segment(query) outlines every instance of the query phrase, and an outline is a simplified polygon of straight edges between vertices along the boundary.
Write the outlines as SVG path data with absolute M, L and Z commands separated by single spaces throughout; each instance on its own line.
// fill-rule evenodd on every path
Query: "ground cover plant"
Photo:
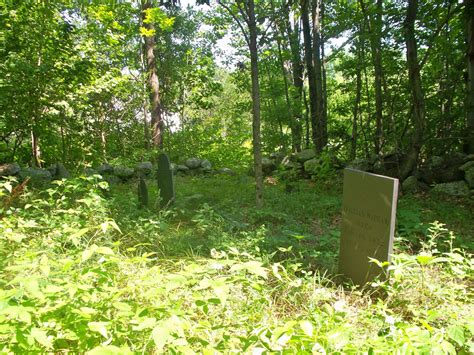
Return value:
M 392 265 L 382 265 L 391 276 L 389 281 L 375 282 L 362 290 L 339 282 L 336 277 L 341 198 L 340 180 L 329 184 L 301 181 L 290 195 L 276 178 L 267 182 L 265 208 L 254 209 L 252 180 L 243 176 L 215 177 L 178 177 L 176 201 L 171 209 L 159 209 L 155 184 L 149 183 L 149 208 L 138 208 L 136 183 L 110 186 L 98 176 L 58 181 L 44 189 L 28 189 L 11 200 L 11 192 L 18 182 L 4 179 L 1 186 L 3 204 L 0 225 L 0 353 L 49 352 L 86 352 L 94 354 L 131 353 L 391 353 L 472 353 L 474 332 L 472 238 L 472 203 L 424 196 L 402 197 L 400 201 L 396 250 Z M 440 215 L 437 206 L 445 206 L 442 222 L 434 222 Z

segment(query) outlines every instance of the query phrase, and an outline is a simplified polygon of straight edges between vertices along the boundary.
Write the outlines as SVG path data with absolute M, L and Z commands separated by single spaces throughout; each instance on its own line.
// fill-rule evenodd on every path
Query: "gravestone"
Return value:
M 141 208 L 147 208 L 148 206 L 148 190 L 145 179 L 144 180 L 143 175 L 140 175 L 139 179 L 138 188 L 138 207 Z
M 158 163 L 157 180 L 158 186 L 160 193 L 160 207 L 165 208 L 169 206 L 173 203 L 175 196 L 173 174 L 168 156 L 162 152 L 158 157 Z
M 398 179 L 351 169 L 344 169 L 344 177 L 342 215 L 342 226 L 340 243 L 339 266 L 339 272 L 349 277 L 355 284 L 362 285 L 373 280 L 382 273 L 382 269 L 368 259 L 373 258 L 382 262 L 389 261 L 393 248 L 393 241 L 395 226 L 396 211 L 398 192 Z

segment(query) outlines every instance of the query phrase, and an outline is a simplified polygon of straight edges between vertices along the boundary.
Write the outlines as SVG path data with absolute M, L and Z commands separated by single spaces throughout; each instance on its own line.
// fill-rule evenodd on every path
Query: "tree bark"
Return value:
M 248 0 L 247 5 L 248 18 L 249 36 L 249 45 L 251 64 L 252 96 L 252 109 L 253 119 L 252 123 L 253 133 L 253 144 L 254 164 L 256 187 L 256 207 L 260 209 L 263 205 L 263 182 L 262 163 L 261 140 L 260 113 L 260 92 L 259 79 L 258 56 L 257 33 L 257 27 L 254 4 L 254 0 Z
M 419 154 L 422 147 L 425 121 L 425 105 L 417 50 L 417 44 L 415 34 L 415 22 L 418 10 L 418 0 L 408 0 L 407 12 L 405 26 L 405 36 L 407 51 L 407 62 L 411 91 L 413 111 L 412 113 L 413 133 L 411 139 L 411 145 L 399 176 L 402 180 L 409 176 L 417 166 Z
M 356 95 L 353 110 L 353 119 L 351 139 L 351 160 L 355 159 L 357 155 L 357 142 L 358 134 L 357 130 L 358 126 L 358 120 L 360 113 L 360 108 L 362 85 L 362 73 L 361 66 L 363 65 L 362 60 L 360 45 L 360 39 L 357 39 L 356 46 L 357 61 L 356 74 Z
M 41 161 L 41 152 L 39 142 L 39 137 L 37 132 L 35 128 L 32 128 L 31 131 L 32 151 L 33 161 L 33 165 L 37 167 L 41 167 L 42 166 Z
M 151 109 L 151 132 L 152 136 L 151 139 L 153 147 L 162 148 L 163 146 L 163 133 L 164 127 L 161 102 L 160 101 L 160 91 L 156 65 L 155 51 L 156 45 L 155 35 L 154 34 L 150 36 L 144 36 L 144 40 L 147 71 L 148 73 L 148 88 L 150 97 Z M 150 31 L 154 31 L 154 25 L 151 23 L 146 23 L 146 10 L 154 8 L 150 0 L 146 0 L 145 2 L 142 2 L 142 20 L 144 28 Z
M 311 29 L 309 19 L 309 0 L 301 0 L 301 15 L 303 27 L 303 34 L 307 75 L 309 91 L 309 101 L 312 132 L 312 140 L 315 147 L 318 148 L 320 134 L 319 133 L 319 129 L 316 102 L 317 102 L 316 89 L 315 77 L 313 63 L 313 55 L 311 33 Z
M 383 0 L 377 0 L 374 19 L 373 22 L 363 0 L 359 0 L 360 5 L 366 21 L 369 30 L 372 59 L 374 70 L 375 108 L 375 112 L 376 130 L 374 140 L 375 153 L 379 156 L 383 142 L 383 107 L 382 84 L 383 73 L 381 49 L 382 45 L 382 28 Z
M 312 34 L 313 36 L 313 51 L 314 69 L 315 91 L 316 128 L 315 141 L 315 145 L 317 153 L 321 153 L 327 144 L 327 130 L 324 113 L 323 78 L 322 71 L 321 48 L 322 44 L 321 25 L 321 0 L 313 0 L 312 16 L 313 24 Z
M 474 154 L 474 0 L 464 0 L 467 38 L 467 87 L 466 108 L 467 120 L 466 127 L 465 144 L 464 144 L 466 153 L 470 154 Z
M 288 81 L 287 72 L 285 68 L 280 39 L 278 37 L 277 42 L 279 64 L 282 76 L 284 83 L 285 101 L 287 106 L 288 113 L 288 117 L 290 122 L 290 126 L 292 129 L 292 138 L 293 136 L 294 116 L 293 111 L 293 107 L 290 99 L 289 90 L 289 85 Z M 282 124 L 279 118 L 280 131 L 282 139 L 281 143 L 285 150 L 286 148 Z M 296 150 L 294 144 L 292 149 Z M 276 100 L 273 98 L 272 96 L 272 100 Z M 293 138 L 292 141 L 293 143 Z
M 291 26 L 289 11 L 285 3 L 283 7 L 285 17 L 286 29 L 291 52 L 292 75 L 294 90 L 292 91 L 293 107 L 293 115 L 291 123 L 292 137 L 292 146 L 294 151 L 301 151 L 302 129 L 302 94 L 304 81 L 303 80 L 303 66 L 301 60 L 299 38 L 299 26 L 296 21 L 294 31 Z

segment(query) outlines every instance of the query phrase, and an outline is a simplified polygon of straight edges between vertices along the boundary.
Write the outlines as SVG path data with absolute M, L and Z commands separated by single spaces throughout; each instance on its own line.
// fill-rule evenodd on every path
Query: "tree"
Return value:
M 467 96 L 466 101 L 467 123 L 467 128 L 465 137 L 465 149 L 467 153 L 474 154 L 474 0 L 464 0 L 467 40 Z
M 218 0 L 217 3 L 227 11 L 232 17 L 242 32 L 249 49 L 251 65 L 252 95 L 252 138 L 254 162 L 254 168 L 256 187 L 256 206 L 259 208 L 263 206 L 263 182 L 262 161 L 260 111 L 261 110 L 258 60 L 258 53 L 257 22 L 255 12 L 255 4 L 254 0 L 237 0 L 234 2 L 227 2 L 223 0 Z
M 407 54 L 406 53 L 409 76 L 409 81 L 411 89 L 413 111 L 412 109 L 412 119 L 414 128 L 410 146 L 405 163 L 400 173 L 401 179 L 405 179 L 413 171 L 417 164 L 419 155 L 423 142 L 423 137 L 425 122 L 425 104 L 420 72 L 417 43 L 415 35 L 415 23 L 418 11 L 418 0 L 408 0 L 407 12 L 405 24 L 405 35 Z
M 160 99 L 160 90 L 157 72 L 157 65 L 155 57 L 156 43 L 155 37 L 156 33 L 154 22 L 159 18 L 163 16 L 161 9 L 153 6 L 151 0 L 146 0 L 141 3 L 142 14 L 143 16 L 142 21 L 145 29 L 142 32 L 144 39 L 144 43 L 146 62 L 146 66 L 148 74 L 148 88 L 150 97 L 151 109 L 151 138 L 153 146 L 159 148 L 163 148 L 163 130 L 164 126 L 162 109 Z

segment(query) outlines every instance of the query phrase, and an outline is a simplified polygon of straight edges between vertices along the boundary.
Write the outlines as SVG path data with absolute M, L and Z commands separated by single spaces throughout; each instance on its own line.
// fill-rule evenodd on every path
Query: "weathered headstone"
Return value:
M 160 191 L 160 205 L 163 209 L 169 206 L 173 203 L 175 196 L 173 175 L 170 162 L 168 157 L 165 153 L 161 153 L 158 158 L 158 166 L 157 177 L 158 187 Z
M 147 208 L 148 206 L 148 191 L 147 186 L 145 180 L 141 174 L 139 178 L 138 189 L 138 207 L 141 208 Z
M 339 272 L 349 277 L 355 284 L 362 285 L 373 280 L 382 273 L 381 268 L 369 260 L 370 257 L 382 262 L 389 261 L 393 248 L 393 241 L 395 226 L 396 210 L 399 184 L 397 179 L 351 169 L 344 169 L 344 176 L 342 219 L 339 262 Z

